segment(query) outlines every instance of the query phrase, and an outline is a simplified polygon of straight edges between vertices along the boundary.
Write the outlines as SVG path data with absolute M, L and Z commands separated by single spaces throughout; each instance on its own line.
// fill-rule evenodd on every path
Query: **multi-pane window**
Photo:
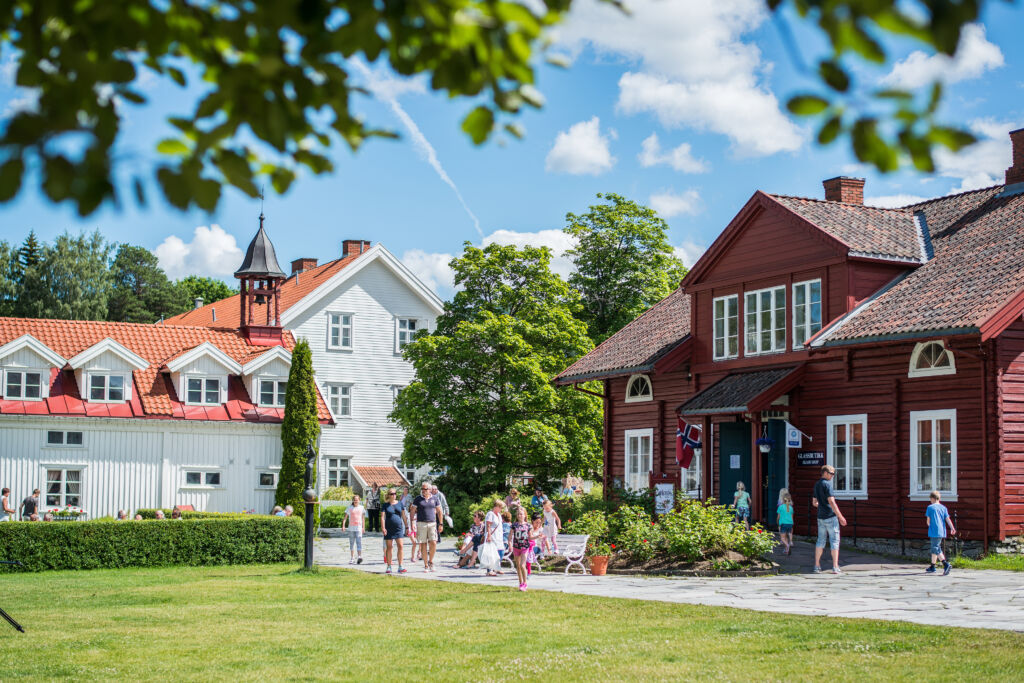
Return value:
M 351 417 L 351 385 L 328 385 L 328 401 L 329 407 L 333 415 L 340 417 Z
M 745 327 L 746 339 L 745 356 L 784 351 L 786 336 L 786 287 L 777 287 L 745 293 Z
M 702 462 L 702 457 L 694 456 L 691 461 L 690 466 L 681 472 L 681 487 L 689 496 L 698 497 L 702 494 L 701 488 Z
M 337 349 L 351 349 L 353 342 L 353 317 L 351 314 L 339 313 L 330 313 L 328 317 L 328 348 Z
M 271 471 L 262 471 L 258 473 L 258 479 L 257 488 L 277 488 L 278 473 Z
M 827 449 L 828 461 L 836 470 L 832 483 L 834 492 L 838 495 L 843 494 L 867 494 L 867 414 L 833 416 L 827 417 Z
M 410 484 L 415 483 L 416 479 L 417 468 L 413 466 L 406 464 L 400 460 L 396 462 L 396 467 Z
M 125 400 L 124 383 L 124 375 L 114 375 L 92 374 L 89 380 L 89 400 L 94 401 L 117 402 Z
M 631 378 L 629 381 L 626 392 L 625 402 L 632 402 L 651 401 L 653 396 L 651 384 L 649 378 L 644 375 L 638 375 Z
M 397 329 L 396 350 L 399 351 L 406 345 L 413 340 L 414 335 L 417 330 L 417 320 L 410 318 L 399 318 L 397 322 Z
M 204 486 L 219 487 L 221 484 L 221 472 L 217 471 L 195 470 L 185 471 L 185 486 Z
M 187 379 L 187 403 L 195 405 L 213 405 L 221 403 L 220 380 L 216 378 L 196 378 L 192 377 Z
M 259 405 L 267 407 L 283 407 L 285 404 L 287 381 L 275 380 L 260 380 Z
M 911 484 L 910 495 L 925 498 L 933 489 L 956 497 L 956 412 L 953 408 L 948 410 L 914 411 L 910 413 L 911 445 Z
M 942 341 L 918 343 L 911 357 L 911 362 L 908 377 L 918 377 L 955 374 L 956 370 L 952 352 L 946 349 Z
M 793 284 L 793 327 L 794 331 L 793 344 L 795 349 L 801 348 L 803 344 L 821 329 L 822 325 L 821 280 L 815 280 Z
M 332 487 L 349 486 L 349 460 L 342 458 L 328 458 L 326 469 L 327 483 L 328 487 Z
M 42 373 L 38 372 L 14 371 L 8 370 L 5 374 L 5 399 L 37 400 L 42 398 Z
M 717 298 L 713 299 L 713 357 L 717 360 L 737 357 L 738 353 L 738 294 Z
M 83 433 L 79 431 L 47 431 L 47 446 L 83 446 Z
M 641 491 L 649 488 L 649 474 L 651 470 L 652 456 L 653 429 L 642 429 L 625 431 L 626 470 L 625 483 L 627 488 L 634 491 Z
M 45 505 L 57 507 L 71 506 L 80 507 L 82 498 L 82 469 L 53 468 L 47 470 Z

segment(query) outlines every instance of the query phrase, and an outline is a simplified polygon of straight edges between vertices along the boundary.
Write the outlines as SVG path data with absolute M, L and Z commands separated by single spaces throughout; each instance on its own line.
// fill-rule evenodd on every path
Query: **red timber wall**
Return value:
M 675 483 L 677 490 L 680 484 L 680 470 L 675 460 L 676 428 L 676 408 L 693 395 L 692 383 L 689 379 L 689 370 L 686 363 L 672 371 L 661 374 L 648 374 L 652 387 L 653 401 L 625 403 L 625 392 L 629 377 L 621 377 L 608 380 L 606 384 L 608 397 L 606 417 L 607 436 L 609 447 L 606 477 L 615 477 L 625 481 L 625 431 L 633 429 L 654 429 L 654 439 L 652 454 L 652 482 L 662 481 Z
M 800 386 L 790 394 L 790 421 L 813 438 L 813 442 L 804 444 L 804 450 L 827 451 L 827 416 L 867 414 L 867 497 L 858 501 L 858 536 L 899 537 L 901 505 L 904 509 L 907 537 L 926 537 L 925 510 L 929 501 L 910 500 L 910 411 L 956 409 L 957 501 L 943 500 L 949 509 L 958 513 L 959 529 L 966 540 L 982 541 L 985 533 L 984 508 L 985 494 L 982 452 L 983 419 L 992 413 L 983 407 L 983 363 L 978 354 L 978 338 L 953 342 L 956 375 L 908 378 L 909 362 L 916 342 L 830 350 L 813 356 Z M 789 450 L 789 483 L 798 513 L 796 521 L 798 530 L 807 533 L 807 507 L 819 474 L 817 467 L 797 467 L 795 450 Z M 837 498 L 841 510 L 852 525 L 852 500 Z M 996 503 L 992 500 L 989 537 L 994 537 Z M 995 494 L 995 480 L 989 477 L 989 495 Z M 990 448 L 989 463 L 997 461 Z
M 997 477 L 1000 502 L 999 532 L 1001 538 L 1024 534 L 1024 324 L 1019 320 L 1002 333 L 995 342 L 995 360 L 997 416 L 998 451 L 1000 455 Z

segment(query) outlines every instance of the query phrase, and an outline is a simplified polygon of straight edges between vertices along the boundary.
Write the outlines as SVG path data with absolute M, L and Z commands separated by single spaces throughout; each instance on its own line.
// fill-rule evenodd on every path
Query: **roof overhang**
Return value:
M 30 334 L 25 334 L 0 347 L 0 359 L 18 351 L 24 349 L 28 349 L 45 360 L 53 367 L 62 368 L 66 365 L 68 361 Z
M 700 392 L 678 407 L 677 412 L 683 416 L 695 416 L 759 412 L 770 408 L 774 401 L 797 386 L 803 378 L 806 364 L 802 363 L 796 366 L 739 372 L 728 375 Z
M 107 337 L 67 361 L 72 369 L 79 369 L 92 360 L 106 352 L 112 353 L 136 369 L 141 371 L 149 367 L 150 363 L 145 359 L 111 338 Z
M 369 487 L 376 483 L 378 486 L 401 485 L 408 485 L 409 483 L 397 468 L 393 464 L 389 465 L 376 465 L 372 466 L 358 465 L 352 466 L 351 471 L 363 487 Z M 386 476 L 379 476 L 382 474 L 373 470 L 387 470 Z
M 994 313 L 977 325 L 981 333 L 982 341 L 986 341 L 999 335 L 1024 313 L 1024 289 L 1019 291 Z
M 291 353 L 280 346 L 275 346 L 241 367 L 241 374 L 249 375 L 253 374 L 266 365 L 276 360 L 280 360 L 286 363 L 290 366 L 291 362 Z
M 645 363 L 628 367 L 607 369 L 569 375 L 558 375 L 551 382 L 560 386 L 633 375 L 652 372 L 659 374 L 673 370 L 688 358 L 692 347 L 692 336 L 688 334 L 673 345 L 666 351 Z
M 169 372 L 179 372 L 189 364 L 202 357 L 209 357 L 227 370 L 229 374 L 237 375 L 242 374 L 242 366 L 236 361 L 210 342 L 205 342 L 165 364 Z

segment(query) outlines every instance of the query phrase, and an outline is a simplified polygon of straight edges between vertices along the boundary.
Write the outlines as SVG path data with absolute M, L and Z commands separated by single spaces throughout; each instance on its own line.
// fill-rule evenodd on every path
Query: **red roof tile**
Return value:
M 133 372 L 134 388 L 131 401 L 123 404 L 89 403 L 81 398 L 73 373 L 69 370 L 54 370 L 51 375 L 50 399 L 43 401 L 0 401 L 0 413 L 18 413 L 129 417 L 151 417 L 224 420 L 232 419 L 222 406 L 215 409 L 184 410 L 167 375 L 159 370 L 170 359 L 205 342 L 210 342 L 230 357 L 242 364 L 274 348 L 270 346 L 252 346 L 238 330 L 172 325 L 14 318 L 0 318 L 0 346 L 28 333 L 64 358 L 69 359 L 109 337 L 149 362 L 148 367 Z M 245 408 L 245 421 L 264 421 L 265 416 L 280 422 L 281 410 L 255 407 L 238 377 L 229 378 L 229 396 Z M 331 421 L 330 413 L 322 397 L 318 397 L 320 420 Z M 284 347 L 290 350 L 295 344 L 290 332 L 284 331 Z
M 640 371 L 650 370 L 655 362 L 684 340 L 690 334 L 690 296 L 678 287 L 674 292 L 610 337 L 597 347 L 574 363 L 555 378 L 556 383 L 566 384 L 589 379 L 598 379 Z
M 405 485 L 409 483 L 395 467 L 390 466 L 354 466 L 360 479 L 368 486 L 375 484 L 379 486 L 401 485 Z

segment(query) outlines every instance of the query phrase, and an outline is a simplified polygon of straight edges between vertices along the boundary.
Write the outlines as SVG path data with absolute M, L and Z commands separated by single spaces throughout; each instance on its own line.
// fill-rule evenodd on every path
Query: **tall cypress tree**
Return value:
M 285 411 L 282 427 L 282 462 L 276 496 L 276 504 L 281 506 L 292 505 L 297 516 L 304 516 L 303 496 L 307 447 L 311 440 L 316 448 L 320 427 L 318 417 L 317 395 L 313 377 L 312 359 L 310 347 L 305 340 L 299 340 L 293 350 L 285 400 Z M 314 488 L 317 479 L 314 472 Z

